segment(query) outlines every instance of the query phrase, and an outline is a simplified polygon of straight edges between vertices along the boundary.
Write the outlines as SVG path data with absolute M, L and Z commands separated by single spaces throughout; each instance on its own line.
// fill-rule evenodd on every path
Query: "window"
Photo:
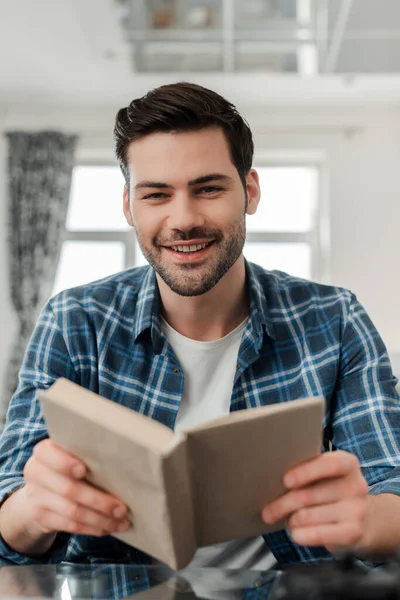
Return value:
M 256 213 L 247 217 L 247 240 L 244 251 L 245 257 L 269 270 L 277 269 L 302 278 L 317 279 L 321 276 L 317 269 L 319 208 L 319 169 L 314 165 L 276 166 L 256 167 L 260 178 L 261 200 Z
M 100 278 L 133 266 L 147 264 L 136 241 L 133 229 L 126 223 L 122 209 L 123 176 L 117 166 L 77 166 L 74 170 L 66 225 L 67 235 L 62 247 L 53 293 Z M 320 173 L 317 165 L 281 165 L 256 166 L 259 174 L 262 198 L 256 214 L 247 217 L 247 238 L 244 253 L 249 260 L 257 263 L 269 270 L 278 269 L 300 277 L 317 280 L 321 278 L 320 221 Z

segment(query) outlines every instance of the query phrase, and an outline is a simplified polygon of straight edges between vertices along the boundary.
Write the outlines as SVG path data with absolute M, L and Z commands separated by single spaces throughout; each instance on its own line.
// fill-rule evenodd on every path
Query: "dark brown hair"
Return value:
M 132 101 L 128 107 L 122 108 L 117 112 L 114 130 L 115 150 L 126 182 L 129 189 L 129 171 L 127 163 L 127 151 L 129 144 L 133 141 L 155 132 L 172 132 L 195 131 L 214 126 L 220 127 L 223 131 L 229 144 L 231 159 L 246 190 L 245 178 L 252 165 L 254 146 L 252 134 L 247 122 L 242 118 L 234 105 L 215 92 L 196 84 L 185 82 L 181 82 L 162 86 L 152 90 L 142 97 Z

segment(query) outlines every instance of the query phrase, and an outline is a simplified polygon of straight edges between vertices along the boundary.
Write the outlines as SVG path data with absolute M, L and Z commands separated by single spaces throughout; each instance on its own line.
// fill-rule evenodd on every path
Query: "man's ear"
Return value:
M 255 169 L 251 169 L 246 176 L 247 203 L 246 213 L 250 215 L 254 214 L 256 211 L 260 200 L 261 194 L 259 183 L 259 179 L 257 171 Z
M 123 210 L 127 223 L 132 227 L 134 227 L 130 206 L 130 200 L 129 193 L 128 189 L 126 185 L 124 185 L 123 198 Z

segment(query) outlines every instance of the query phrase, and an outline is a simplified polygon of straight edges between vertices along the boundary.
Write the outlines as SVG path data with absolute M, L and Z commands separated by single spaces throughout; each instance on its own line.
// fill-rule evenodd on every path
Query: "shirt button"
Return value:
M 179 374 L 179 372 L 180 372 L 178 368 L 174 368 L 173 370 L 174 374 Z
M 236 365 L 236 369 L 237 371 L 240 367 L 240 365 L 239 361 Z

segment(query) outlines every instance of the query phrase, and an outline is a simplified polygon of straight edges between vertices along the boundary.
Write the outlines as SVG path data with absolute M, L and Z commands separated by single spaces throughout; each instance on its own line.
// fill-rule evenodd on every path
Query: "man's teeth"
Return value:
M 177 245 L 179 246 L 171 246 L 172 249 L 179 252 L 195 252 L 205 248 L 208 244 L 206 243 L 204 244 L 195 245 L 187 246 L 183 246 Z

